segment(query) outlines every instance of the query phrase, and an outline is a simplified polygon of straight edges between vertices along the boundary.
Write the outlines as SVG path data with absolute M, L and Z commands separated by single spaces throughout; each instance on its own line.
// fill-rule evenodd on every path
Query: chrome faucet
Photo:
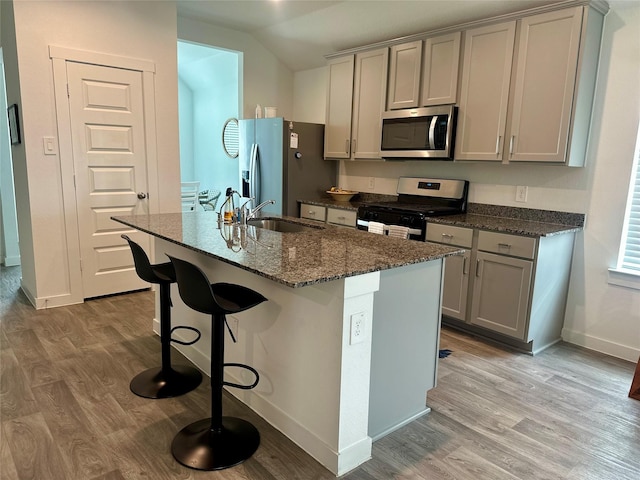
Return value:
M 246 207 L 246 205 L 256 200 L 255 198 L 251 198 L 242 205 L 241 210 L 241 214 L 242 224 L 246 225 L 248 221 L 254 218 L 261 209 L 268 205 L 277 203 L 274 200 L 268 200 L 263 202 L 254 208 L 252 209 Z

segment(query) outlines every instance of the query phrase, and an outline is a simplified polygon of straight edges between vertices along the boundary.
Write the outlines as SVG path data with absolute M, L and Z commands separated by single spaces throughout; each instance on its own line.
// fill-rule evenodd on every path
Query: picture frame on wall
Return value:
M 16 145 L 21 143 L 20 129 L 18 109 L 17 104 L 12 104 L 8 109 L 8 119 L 10 138 L 12 145 Z

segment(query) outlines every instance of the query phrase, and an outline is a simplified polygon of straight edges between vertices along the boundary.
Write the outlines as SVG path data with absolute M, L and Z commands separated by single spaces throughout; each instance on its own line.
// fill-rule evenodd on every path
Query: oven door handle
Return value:
M 369 221 L 364 220 L 360 219 L 357 219 L 357 226 L 360 227 L 365 227 L 364 230 L 368 229 Z M 423 232 L 419 229 L 415 229 L 409 228 L 409 234 L 412 235 L 421 236 Z M 389 226 L 385 224 L 384 226 L 385 236 L 388 232 L 388 228 Z

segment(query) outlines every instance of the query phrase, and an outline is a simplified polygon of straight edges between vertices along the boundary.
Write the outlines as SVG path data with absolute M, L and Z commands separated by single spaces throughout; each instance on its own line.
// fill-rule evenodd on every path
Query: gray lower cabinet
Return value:
M 427 240 L 466 248 L 464 256 L 446 258 L 442 307 L 443 323 L 476 334 L 504 343 L 529 353 L 536 353 L 560 340 L 564 317 L 575 233 L 566 233 L 536 238 L 436 224 L 429 224 L 427 228 Z
M 357 212 L 355 211 L 327 207 L 327 215 L 326 222 L 335 225 L 356 228 L 357 218 Z
M 471 253 L 473 238 L 473 229 L 436 224 L 428 224 L 425 240 L 465 248 L 464 256 L 453 256 L 446 259 L 445 265 L 444 284 L 442 304 L 442 310 L 443 314 L 462 321 L 466 321 L 469 278 L 469 273 L 471 262 Z
M 357 219 L 357 212 L 354 210 L 350 210 L 320 206 L 316 205 L 301 203 L 300 206 L 300 217 L 306 219 L 317 220 L 339 226 L 355 228 Z
M 515 338 L 524 340 L 527 323 L 528 306 L 530 295 L 532 269 L 533 261 L 482 252 L 477 252 L 476 265 L 470 321 L 471 325 L 477 325 Z
M 326 217 L 326 207 L 308 204 L 301 203 L 300 208 L 300 217 L 302 218 L 320 221 L 325 223 Z

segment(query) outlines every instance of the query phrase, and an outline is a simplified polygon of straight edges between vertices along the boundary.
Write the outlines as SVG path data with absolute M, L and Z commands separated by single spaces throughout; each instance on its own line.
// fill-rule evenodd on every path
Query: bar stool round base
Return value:
M 202 375 L 198 369 L 189 366 L 181 365 L 173 365 L 170 369 L 168 374 L 163 373 L 162 367 L 152 368 L 142 372 L 132 379 L 130 383 L 130 390 L 135 394 L 141 397 L 152 399 L 170 398 L 180 396 L 193 390 L 199 386 L 202 380 Z
M 258 430 L 250 423 L 242 419 L 224 416 L 222 420 L 222 428 L 219 432 L 211 430 L 211 418 L 203 419 L 186 426 L 174 437 L 171 448 L 172 453 L 177 461 L 187 467 L 199 470 L 219 470 L 237 465 L 250 458 L 257 449 L 260 443 L 260 436 Z

